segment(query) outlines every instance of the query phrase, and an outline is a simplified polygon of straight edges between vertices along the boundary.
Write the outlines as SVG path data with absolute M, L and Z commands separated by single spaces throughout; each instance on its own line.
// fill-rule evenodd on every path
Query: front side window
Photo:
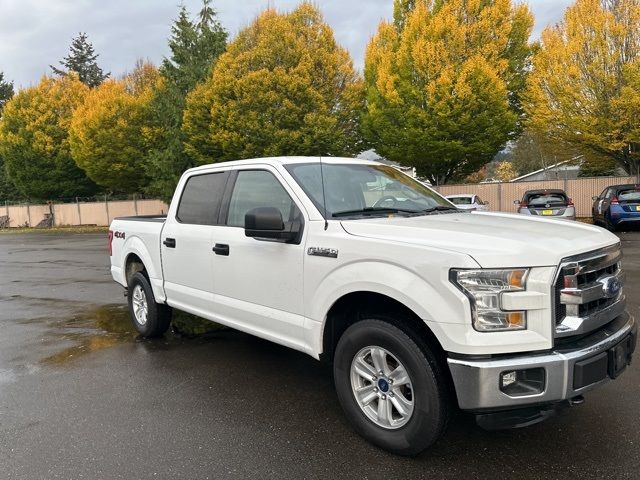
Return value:
M 406 214 L 423 214 L 441 209 L 457 211 L 457 209 L 441 196 L 420 183 L 392 167 L 381 165 L 355 164 L 323 164 L 321 169 L 319 162 L 308 164 L 290 164 L 286 168 L 321 212 L 325 212 L 325 217 L 361 217 L 365 215 L 383 215 L 391 213 Z
M 227 175 L 226 171 L 215 173 L 197 175 L 190 177 L 185 184 L 178 208 L 176 218 L 182 223 L 206 225 L 213 225 L 217 224 L 218 217 L 220 206 L 226 183 Z
M 239 172 L 234 187 L 229 206 L 227 225 L 237 227 L 244 227 L 246 213 L 255 208 L 262 207 L 274 207 L 280 211 L 285 222 L 294 220 L 299 211 L 289 195 L 281 184 L 272 173 L 262 170 L 245 170 Z

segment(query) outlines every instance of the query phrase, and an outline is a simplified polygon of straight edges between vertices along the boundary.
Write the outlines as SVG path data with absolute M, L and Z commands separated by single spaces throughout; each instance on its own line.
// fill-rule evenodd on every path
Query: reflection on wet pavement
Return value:
M 90 353 L 111 347 L 120 343 L 135 341 L 137 334 L 130 321 L 127 307 L 123 305 L 104 305 L 91 308 L 66 320 L 50 322 L 50 334 L 56 341 L 69 341 L 74 344 L 62 350 L 41 360 L 41 363 L 51 365 L 64 363 Z
M 140 337 L 131 322 L 127 305 L 114 304 L 89 307 L 67 319 L 59 320 L 46 320 L 48 328 L 47 338 L 42 340 L 42 344 L 55 346 L 69 342 L 73 344 L 40 360 L 40 364 L 51 365 L 58 365 L 72 361 L 84 355 L 125 343 L 145 342 L 149 347 L 171 344 L 206 336 L 211 333 L 220 330 L 220 327 L 212 322 L 181 312 L 174 312 L 173 329 L 166 334 L 164 338 L 149 340 Z M 39 319 L 31 319 L 22 323 L 37 321 Z

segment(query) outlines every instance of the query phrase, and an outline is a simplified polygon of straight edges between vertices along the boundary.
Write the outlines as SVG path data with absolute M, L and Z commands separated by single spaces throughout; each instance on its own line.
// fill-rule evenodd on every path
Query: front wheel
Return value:
M 416 455 L 434 443 L 446 428 L 450 407 L 446 397 L 447 388 L 445 376 L 433 354 L 425 347 L 420 347 L 413 338 L 396 326 L 381 320 L 373 319 L 358 322 L 348 328 L 339 340 L 334 358 L 334 379 L 338 398 L 350 422 L 359 434 L 377 446 L 394 453 L 404 455 Z
M 128 300 L 130 316 L 136 330 L 144 337 L 158 337 L 163 335 L 167 330 L 171 321 L 172 312 L 171 308 L 165 305 L 156 303 L 151 286 L 147 278 L 140 272 L 136 272 L 131 276 L 128 286 Z

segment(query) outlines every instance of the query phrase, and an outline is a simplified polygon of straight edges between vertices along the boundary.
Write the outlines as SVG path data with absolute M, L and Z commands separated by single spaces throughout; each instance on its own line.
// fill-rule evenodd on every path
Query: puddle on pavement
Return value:
M 172 328 L 162 339 L 150 340 L 142 339 L 132 325 L 127 305 L 104 305 L 89 308 L 66 319 L 49 322 L 51 335 L 47 342 L 56 344 L 62 341 L 72 342 L 72 345 L 41 360 L 42 365 L 58 365 L 73 361 L 79 357 L 121 344 L 138 342 L 147 344 L 152 348 L 157 344 L 167 345 L 171 343 L 181 342 L 189 339 L 206 337 L 210 333 L 221 330 L 220 326 L 209 321 L 181 312 L 174 311 Z

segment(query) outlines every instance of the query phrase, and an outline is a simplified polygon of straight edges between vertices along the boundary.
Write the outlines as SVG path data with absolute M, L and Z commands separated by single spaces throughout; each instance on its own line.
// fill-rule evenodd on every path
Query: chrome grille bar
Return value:
M 556 337 L 563 337 L 588 333 L 608 323 L 622 313 L 625 308 L 625 298 L 621 288 L 625 278 L 620 266 L 622 254 L 619 244 L 613 246 L 565 259 L 561 263 L 555 283 L 556 297 Z

